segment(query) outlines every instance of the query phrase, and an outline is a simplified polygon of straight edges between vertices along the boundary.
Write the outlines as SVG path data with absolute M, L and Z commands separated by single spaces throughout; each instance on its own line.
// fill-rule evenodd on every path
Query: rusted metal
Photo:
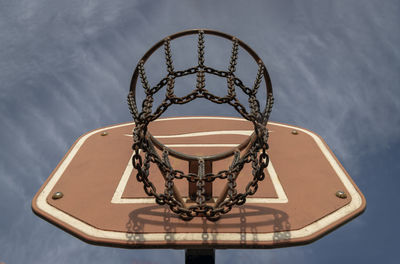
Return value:
M 204 184 L 205 194 L 204 194 L 206 201 L 210 201 L 212 198 L 212 183 L 211 181 L 207 181 L 207 177 L 205 175 L 205 180 L 206 180 Z M 196 184 L 195 182 L 189 182 L 189 197 L 192 201 L 196 201 L 196 193 L 197 189 Z M 194 174 L 198 173 L 198 167 L 199 169 L 198 161 L 196 160 L 193 160 L 189 161 L 189 173 L 194 173 Z M 204 160 L 204 166 L 205 174 L 211 174 L 212 172 L 212 164 L 211 160 Z
M 246 202 L 246 197 L 255 193 L 258 188 L 258 182 L 265 178 L 264 169 L 268 166 L 269 158 L 267 153 L 268 145 L 268 131 L 266 127 L 272 107 L 274 101 L 271 82 L 267 70 L 259 56 L 248 46 L 237 38 L 221 32 L 205 29 L 195 29 L 177 33 L 165 38 L 154 45 L 140 60 L 133 74 L 130 91 L 128 95 L 128 104 L 136 126 L 133 132 L 133 146 L 134 154 L 132 160 L 133 166 L 137 171 L 136 179 L 143 183 L 146 194 L 155 197 L 156 202 L 161 205 L 168 204 L 173 212 L 177 213 L 183 220 L 189 220 L 196 216 L 204 215 L 210 220 L 217 220 L 221 215 L 230 211 L 234 205 L 241 205 Z M 185 104 L 198 98 L 204 98 L 214 103 L 231 105 L 243 117 L 254 124 L 254 133 L 235 150 L 211 156 L 197 157 L 178 152 L 167 147 L 153 137 L 148 131 L 148 124 L 157 119 L 173 104 Z M 208 34 L 232 40 L 232 51 L 228 71 L 217 70 L 206 66 L 204 57 L 205 37 Z M 188 69 L 179 71 L 174 69 L 171 53 L 171 41 L 177 38 L 194 34 L 198 34 L 198 65 Z M 150 87 L 145 72 L 144 65 L 147 60 L 160 46 L 164 46 L 164 50 L 168 75 L 154 87 Z M 257 76 L 252 88 L 247 87 L 235 74 L 239 46 L 247 51 L 258 64 Z M 222 97 L 215 95 L 206 89 L 205 84 L 206 74 L 216 75 L 227 80 L 227 94 Z M 196 88 L 183 97 L 179 97 L 174 94 L 175 79 L 183 76 L 196 74 Z M 162 173 L 165 180 L 165 188 L 164 193 L 158 193 L 154 185 L 148 178 L 151 163 L 156 164 Z M 252 180 L 246 185 L 244 193 L 238 193 L 236 187 L 236 180 L 246 162 L 252 165 Z M 189 198 L 196 203 L 185 204 L 175 187 L 174 180 L 185 178 L 189 183 Z M 216 179 L 227 179 L 226 187 L 216 203 L 210 202 L 212 194 L 212 182 Z M 189 173 L 185 174 L 181 171 L 171 167 L 169 160 L 169 155 L 189 161 Z M 230 156 L 234 156 L 231 166 L 225 170 L 212 174 L 212 162 Z M 136 87 L 139 76 L 146 96 L 142 103 L 142 109 L 139 113 L 136 102 Z M 266 88 L 265 109 L 261 110 L 259 101 L 256 96 L 262 80 L 264 78 Z M 153 110 L 154 95 L 166 86 L 166 97 L 157 108 Z M 241 104 L 236 95 L 236 89 L 240 89 L 248 96 L 249 110 Z M 155 148 L 162 150 L 163 154 L 161 158 Z

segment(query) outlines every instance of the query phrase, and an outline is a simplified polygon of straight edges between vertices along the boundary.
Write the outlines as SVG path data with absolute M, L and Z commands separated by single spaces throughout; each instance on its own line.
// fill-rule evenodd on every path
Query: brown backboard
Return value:
M 236 207 L 214 223 L 200 216 L 190 221 L 183 221 L 165 206 L 161 206 L 145 194 L 142 183 L 138 183 L 131 163 L 133 122 L 97 129 L 80 137 L 71 148 L 32 200 L 33 211 L 38 215 L 85 241 L 95 244 L 133 248 L 268 248 L 310 243 L 363 212 L 367 203 L 364 197 L 327 145 L 317 134 L 305 129 L 275 122 L 268 122 L 270 134 L 269 148 L 270 163 L 266 171 L 266 179 L 260 183 L 257 193 L 249 198 L 243 206 Z M 253 131 L 253 125 L 244 119 L 228 117 L 175 117 L 155 120 L 149 128 L 153 136 L 170 148 L 192 155 L 212 155 L 229 150 L 246 140 Z M 164 189 L 164 180 L 157 168 L 152 167 L 149 176 L 159 191 Z M 251 175 L 251 166 L 244 167 L 236 182 L 244 188 Z M 231 160 L 227 159 L 213 162 L 212 171 L 216 172 L 229 166 Z M 173 167 L 188 171 L 188 162 L 172 158 Z M 175 182 L 184 197 L 188 192 L 188 183 L 183 180 Z M 224 184 L 221 179 L 213 184 L 213 196 L 217 196 Z M 53 197 L 58 192 L 63 194 Z

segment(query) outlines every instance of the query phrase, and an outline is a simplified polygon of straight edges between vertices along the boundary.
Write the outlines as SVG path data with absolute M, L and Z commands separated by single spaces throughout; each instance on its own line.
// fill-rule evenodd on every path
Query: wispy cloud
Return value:
M 130 120 L 125 100 L 133 70 L 138 60 L 151 45 L 165 36 L 189 28 L 208 27 L 236 35 L 254 48 L 266 64 L 272 79 L 276 100 L 271 119 L 308 128 L 322 135 L 335 152 L 356 170 L 361 166 L 363 153 L 373 153 L 384 150 L 393 143 L 400 142 L 400 97 L 399 6 L 396 1 L 351 3 L 310 1 L 299 3 L 276 1 L 253 1 L 249 3 L 241 1 L 155 1 L 111 2 L 47 1 L 43 0 L 0 3 L 0 44 L 0 121 L 2 125 L 0 141 L 2 148 L 0 155 L 0 206 L 2 214 L 0 222 L 0 260 L 9 263 L 38 262 L 71 263 L 71 256 L 76 256 L 74 263 L 149 261 L 157 263 L 160 259 L 174 263 L 183 259 L 182 251 L 131 251 L 90 246 L 37 218 L 30 212 L 30 200 L 62 156 L 77 137 L 90 129 Z M 291 260 L 306 261 L 311 255 L 318 254 L 311 249 L 300 248 L 283 251 L 254 252 L 218 253 L 217 259 L 234 262 L 241 258 L 261 263 L 268 257 L 270 261 Z M 180 108 L 167 113 L 171 115 L 220 113 L 227 114 L 233 113 L 221 108 L 205 107 L 201 103 L 189 108 Z M 210 41 L 208 62 L 222 67 L 230 59 L 222 52 L 211 52 Z M 196 48 L 176 44 L 173 56 L 192 56 Z M 243 78 L 251 82 L 255 76 L 255 68 L 240 65 Z M 156 63 L 147 65 L 148 73 L 166 69 L 162 60 L 162 67 Z M 238 64 L 246 65 L 247 59 L 242 56 Z M 191 86 L 188 81 L 182 83 L 182 87 Z

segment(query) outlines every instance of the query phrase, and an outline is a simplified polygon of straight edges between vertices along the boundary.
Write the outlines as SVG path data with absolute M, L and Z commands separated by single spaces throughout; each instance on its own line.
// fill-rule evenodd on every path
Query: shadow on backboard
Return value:
M 265 241 L 266 239 L 274 243 L 279 243 L 290 239 L 290 225 L 287 214 L 282 211 L 257 205 L 248 204 L 235 208 L 227 214 L 222 216 L 221 219 L 215 222 L 208 221 L 205 217 L 197 217 L 192 220 L 187 222 L 182 220 L 166 206 L 152 205 L 133 210 L 129 215 L 129 220 L 126 225 L 127 230 L 126 237 L 129 244 L 135 244 L 150 240 L 156 237 L 157 240 L 163 240 L 166 245 L 173 245 L 182 240 L 196 241 L 198 245 L 211 245 L 215 244 L 219 241 L 223 241 L 245 247 L 255 245 L 261 240 Z

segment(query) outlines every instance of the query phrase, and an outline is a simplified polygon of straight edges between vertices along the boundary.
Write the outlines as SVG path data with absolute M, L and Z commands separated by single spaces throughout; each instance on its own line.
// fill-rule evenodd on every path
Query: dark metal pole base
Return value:
M 215 264 L 215 249 L 186 249 L 185 252 L 185 263 L 188 264 Z

